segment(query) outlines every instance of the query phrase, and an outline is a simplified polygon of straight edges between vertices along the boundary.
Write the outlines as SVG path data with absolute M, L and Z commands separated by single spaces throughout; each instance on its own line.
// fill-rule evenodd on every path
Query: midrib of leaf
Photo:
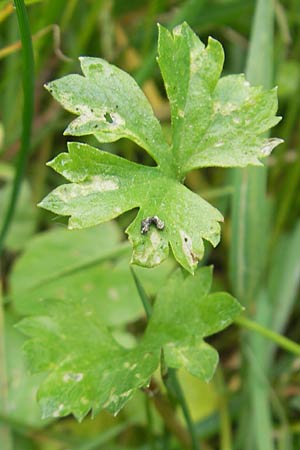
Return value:
M 231 277 L 234 292 L 245 305 L 252 309 L 255 294 L 258 298 L 256 320 L 264 325 L 269 325 L 270 307 L 268 297 L 263 292 L 258 296 L 262 274 L 265 268 L 267 243 L 268 205 L 266 196 L 267 174 L 267 168 L 249 168 L 233 171 L 234 186 L 232 220 Z M 274 450 L 274 445 L 272 435 L 272 427 L 270 405 L 268 391 L 258 378 L 256 370 L 257 365 L 261 366 L 261 370 L 265 377 L 265 351 L 267 347 L 261 338 L 250 334 L 242 343 L 254 356 L 255 361 L 245 359 L 244 364 L 246 377 L 245 381 L 248 386 L 249 399 L 245 401 L 247 409 L 240 415 L 249 422 L 250 417 L 253 417 L 252 436 L 245 435 L 244 422 L 240 422 L 240 444 L 243 448 L 247 448 L 247 443 L 253 439 L 254 446 L 259 450 Z M 273 0 L 257 0 L 249 52 L 246 69 L 246 77 L 253 84 L 262 85 L 266 88 L 270 88 L 272 84 L 273 54 Z
M 185 83 L 185 100 L 183 104 L 179 105 L 177 101 L 176 106 L 177 107 L 171 108 L 172 112 L 171 116 L 172 130 L 173 141 L 173 145 L 172 149 L 174 154 L 175 159 L 180 162 L 180 166 L 182 166 L 182 162 L 180 160 L 180 151 L 182 148 L 182 143 L 183 135 L 182 131 L 186 125 L 184 118 L 186 111 L 186 107 L 188 100 L 188 95 L 191 79 L 191 72 L 190 68 L 191 62 L 191 55 L 189 52 L 189 74 L 188 78 Z M 183 118 L 179 117 L 179 112 L 180 108 L 183 112 Z M 172 54 L 172 60 L 174 65 L 176 65 L 176 60 Z M 174 41 L 175 40 L 176 36 L 173 36 Z M 178 81 L 182 84 L 182 80 Z M 176 140 L 176 146 L 174 144 Z M 186 42 L 183 43 L 186 44 Z
M 40 287 L 50 283 L 58 278 L 58 277 L 62 279 L 68 276 L 74 275 L 79 272 L 83 271 L 107 260 L 116 258 L 125 255 L 129 250 L 129 245 L 126 241 L 126 243 L 121 243 L 113 249 L 108 250 L 107 252 L 100 257 L 96 257 L 92 260 L 88 262 L 84 263 L 77 267 L 73 268 L 68 268 L 64 270 L 60 271 L 59 275 L 50 273 L 49 276 L 45 277 L 41 281 L 26 289 L 28 291 L 33 291 L 39 289 Z

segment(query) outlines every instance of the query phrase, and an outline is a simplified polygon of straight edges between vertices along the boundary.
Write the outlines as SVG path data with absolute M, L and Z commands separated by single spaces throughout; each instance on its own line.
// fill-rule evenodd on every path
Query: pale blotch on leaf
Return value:
M 63 403 L 61 403 L 58 408 L 58 409 L 53 412 L 53 417 L 57 418 L 60 417 L 61 414 L 65 406 Z
M 63 377 L 63 381 L 66 382 L 73 381 L 78 382 L 82 381 L 83 377 L 84 377 L 83 373 L 65 373 Z
M 198 261 L 199 258 L 194 254 L 192 245 L 193 245 L 191 237 L 184 232 L 186 231 L 180 230 L 180 235 L 182 243 L 182 249 L 188 260 L 191 266 L 195 265 Z
M 264 145 L 261 149 L 261 154 L 265 156 L 269 156 L 274 148 L 281 143 L 285 142 L 281 139 L 277 138 L 271 138 L 267 140 Z

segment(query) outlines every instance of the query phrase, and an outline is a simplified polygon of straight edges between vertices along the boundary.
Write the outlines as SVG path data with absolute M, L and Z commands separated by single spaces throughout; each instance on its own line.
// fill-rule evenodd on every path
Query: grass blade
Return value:
M 24 99 L 23 112 L 23 127 L 21 143 L 21 147 L 19 152 L 13 187 L 11 197 L 0 234 L 0 256 L 3 249 L 5 239 L 12 221 L 16 206 L 23 176 L 30 147 L 31 132 L 34 109 L 34 60 L 31 36 L 28 18 L 24 2 L 23 0 L 15 0 L 15 4 L 19 27 L 22 46 L 22 50 L 23 68 L 22 75 Z
M 249 168 L 233 171 L 233 178 L 234 191 L 232 205 L 232 242 L 230 258 L 230 272 L 233 289 L 236 296 L 250 311 L 256 310 L 255 320 L 264 326 L 268 326 L 270 318 L 270 299 L 260 287 L 265 268 L 268 242 L 268 228 L 269 206 L 266 195 L 267 169 L 263 168 Z M 265 360 L 265 354 L 269 344 L 259 336 L 247 333 L 242 343 L 245 358 L 244 363 L 245 406 L 242 414 L 243 420 L 240 424 L 240 431 L 239 435 L 241 448 L 248 448 L 250 441 L 257 450 L 274 450 L 269 393 L 265 386 L 257 376 L 256 365 L 261 367 L 262 374 L 267 378 Z M 272 84 L 273 60 L 273 37 L 274 9 L 272 0 L 257 0 L 252 29 L 250 45 L 246 68 L 246 77 L 253 84 L 262 85 L 266 88 L 270 88 Z M 247 358 L 247 348 L 255 358 L 255 364 Z M 251 417 L 253 425 L 249 437 L 249 427 Z M 254 298 L 258 299 L 254 306 Z M 245 434 L 245 424 L 248 428 Z

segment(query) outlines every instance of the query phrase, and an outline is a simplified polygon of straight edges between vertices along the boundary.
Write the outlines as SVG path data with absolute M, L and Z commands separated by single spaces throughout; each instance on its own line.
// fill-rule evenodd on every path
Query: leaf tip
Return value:
M 49 160 L 51 161 L 46 162 L 46 166 L 51 167 L 52 169 L 52 165 L 54 160 Z
M 53 89 L 52 84 L 54 83 L 50 82 L 48 82 L 44 84 L 43 87 L 51 94 L 53 93 Z
M 273 149 L 279 145 L 284 142 L 284 140 L 280 138 L 271 138 L 266 140 L 265 140 L 261 149 L 261 156 L 264 157 L 269 156 Z
M 67 128 L 64 130 L 63 135 L 65 136 L 69 136 L 73 134 L 70 132 L 70 128 L 68 125 Z

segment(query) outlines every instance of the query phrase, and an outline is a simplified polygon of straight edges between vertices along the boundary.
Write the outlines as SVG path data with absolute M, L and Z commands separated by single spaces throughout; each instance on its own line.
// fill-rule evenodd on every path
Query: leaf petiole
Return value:
M 234 322 L 238 325 L 247 329 L 255 331 L 261 335 L 274 342 L 280 347 L 285 350 L 298 356 L 300 355 L 300 345 L 286 337 L 279 334 L 266 327 L 265 327 L 254 321 L 241 316 L 235 319 Z

